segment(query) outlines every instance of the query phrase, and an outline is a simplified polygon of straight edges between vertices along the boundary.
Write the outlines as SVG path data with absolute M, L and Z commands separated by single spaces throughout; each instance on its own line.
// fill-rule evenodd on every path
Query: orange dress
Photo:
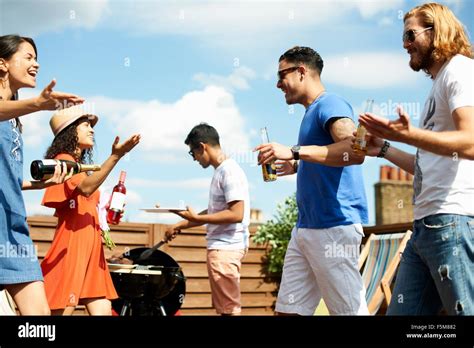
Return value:
M 42 202 L 44 206 L 55 208 L 55 215 L 59 220 L 52 244 L 41 265 L 44 278 L 45 289 L 50 309 L 61 309 L 71 306 L 75 306 L 84 298 L 101 298 L 114 299 L 118 297 L 113 284 L 105 258 L 104 253 L 97 209 L 100 195 L 98 190 L 88 197 L 80 195 L 75 188 L 87 177 L 87 173 L 81 173 L 74 176 L 63 184 L 52 186 L 46 189 Z M 59 154 L 56 159 L 75 161 L 73 157 L 67 154 Z

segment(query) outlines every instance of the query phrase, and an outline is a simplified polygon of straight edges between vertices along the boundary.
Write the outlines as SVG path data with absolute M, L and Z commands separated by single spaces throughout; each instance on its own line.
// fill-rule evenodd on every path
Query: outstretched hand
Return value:
M 376 115 L 372 113 L 367 113 L 359 115 L 359 121 L 367 130 L 371 135 L 383 139 L 397 141 L 406 143 L 410 136 L 411 129 L 410 118 L 408 114 L 399 106 L 397 109 L 399 116 L 399 118 L 395 120 L 390 120 Z
M 56 84 L 56 80 L 54 78 L 43 90 L 40 95 L 36 98 L 36 102 L 38 106 L 39 110 L 54 110 L 69 107 L 74 105 L 83 103 L 84 99 L 76 95 L 68 93 L 52 91 Z
M 137 134 L 135 134 L 128 139 L 122 143 L 119 143 L 120 139 L 117 135 L 112 146 L 112 154 L 117 156 L 121 158 L 122 157 L 127 153 L 131 151 L 140 141 L 141 137 L 141 135 Z

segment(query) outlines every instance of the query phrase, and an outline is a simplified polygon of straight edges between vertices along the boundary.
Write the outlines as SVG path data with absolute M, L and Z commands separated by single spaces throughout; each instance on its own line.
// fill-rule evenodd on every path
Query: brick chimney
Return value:
M 379 182 L 375 184 L 376 225 L 380 225 L 409 222 L 413 222 L 413 207 L 412 203 L 413 191 L 413 176 L 402 169 L 390 166 L 381 166 Z
M 253 223 L 262 223 L 263 221 L 262 211 L 259 209 L 250 208 L 250 222 Z

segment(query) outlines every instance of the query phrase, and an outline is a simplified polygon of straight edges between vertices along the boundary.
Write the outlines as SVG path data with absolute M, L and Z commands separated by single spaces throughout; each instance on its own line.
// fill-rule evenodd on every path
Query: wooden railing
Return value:
M 206 263 L 206 253 L 205 226 L 182 231 L 180 235 L 170 243 L 159 248 L 168 254 L 178 262 L 187 278 L 186 287 L 186 295 L 180 312 L 184 315 L 214 315 L 215 311 L 212 307 Z M 272 315 L 278 286 L 275 280 L 267 280 L 264 271 L 265 262 L 264 258 L 266 247 L 251 242 L 249 251 L 244 260 L 241 271 L 241 285 L 243 314 L 252 315 Z M 117 226 L 112 226 L 111 235 L 117 246 L 112 252 L 105 248 L 105 253 L 107 258 L 114 254 L 122 253 L 130 249 L 141 247 L 149 247 L 159 242 L 163 237 L 166 226 L 161 224 L 122 223 Z M 44 258 L 53 238 L 56 225 L 56 217 L 28 217 L 31 236 L 38 249 L 38 254 L 40 261 Z M 410 223 L 364 227 L 365 238 L 362 243 L 373 233 L 387 233 L 404 232 L 412 227 Z M 250 224 L 250 231 L 251 235 L 255 234 L 258 224 Z
M 186 295 L 181 310 L 182 315 L 212 315 L 216 313 L 212 307 L 206 262 L 206 251 L 205 226 L 182 231 L 180 235 L 170 243 L 164 245 L 159 249 L 171 256 L 182 268 L 183 272 L 187 278 L 186 285 Z M 266 247 L 251 242 L 248 254 L 243 261 L 241 273 L 242 314 L 253 315 L 273 315 L 272 307 L 276 299 L 277 283 L 273 280 L 268 281 L 264 273 L 264 258 Z M 159 242 L 164 237 L 165 225 L 157 224 L 123 223 L 112 227 L 111 236 L 117 246 L 112 252 L 105 248 L 106 259 L 113 254 L 122 253 L 130 249 L 141 247 L 149 247 Z M 53 217 L 46 216 L 28 218 L 31 236 L 37 248 L 40 261 L 44 258 L 53 238 L 57 220 Z M 258 225 L 252 224 L 250 228 L 251 236 L 255 233 Z

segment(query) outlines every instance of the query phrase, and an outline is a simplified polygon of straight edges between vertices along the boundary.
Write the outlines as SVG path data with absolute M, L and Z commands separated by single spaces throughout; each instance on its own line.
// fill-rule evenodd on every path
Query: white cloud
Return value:
M 404 2 L 403 0 L 378 1 L 375 0 L 364 0 L 360 1 L 352 1 L 359 11 L 362 17 L 367 19 L 368 18 L 374 17 L 380 13 L 383 13 L 388 11 L 399 10 L 403 8 Z
M 384 16 L 378 22 L 379 25 L 382 26 L 390 26 L 394 24 L 394 21 L 392 17 Z
M 249 33 L 258 34 L 266 34 L 292 27 L 297 24 L 298 28 L 332 23 L 334 19 L 353 14 L 355 9 L 364 18 L 374 17 L 382 12 L 400 8 L 404 0 L 381 1 L 366 0 L 356 1 L 340 1 L 318 0 L 293 2 L 283 1 L 225 1 L 175 2 L 169 1 L 122 3 L 112 6 L 114 14 L 128 17 L 127 22 L 116 20 L 109 24 L 119 26 L 127 25 L 130 30 L 135 31 L 153 33 L 173 33 L 196 36 L 229 36 L 238 37 Z
M 206 122 L 216 128 L 222 140 L 221 145 L 225 148 L 235 149 L 237 143 L 239 151 L 244 152 L 250 148 L 249 136 L 245 129 L 244 119 L 235 103 L 233 95 L 221 87 L 209 86 L 202 90 L 198 90 L 187 93 L 174 103 L 169 104 L 154 100 L 142 102 L 130 100 L 120 100 L 104 97 L 93 97 L 87 98 L 100 118 L 107 120 L 110 127 L 124 139 L 134 133 L 139 133 L 143 136 L 141 143 L 133 153 L 139 153 L 149 160 L 162 161 L 176 161 L 187 159 L 187 148 L 184 141 L 191 128 L 202 122 Z
M 255 79 L 256 75 L 254 71 L 247 67 L 243 66 L 234 70 L 229 76 L 225 76 L 213 74 L 198 73 L 193 76 L 193 80 L 200 82 L 203 86 L 207 86 L 212 85 L 221 87 L 229 91 L 240 90 L 248 90 L 250 87 L 248 80 Z
M 107 0 L 96 0 L 92 1 L 76 0 L 61 1 L 55 0 L 2 0 L 1 4 L 0 21 L 1 34 L 20 33 L 21 35 L 34 36 L 44 32 L 59 31 L 65 28 L 83 28 L 90 29 L 94 27 L 103 19 L 106 14 L 108 9 Z
M 120 1 L 110 2 L 106 0 L 85 1 L 81 0 L 60 1 L 56 0 L 3 0 L 0 20 L 2 32 L 7 33 L 20 31 L 25 35 L 37 35 L 41 33 L 58 31 L 64 28 L 83 28 L 90 29 L 99 25 L 110 28 L 124 29 L 131 33 L 140 34 L 175 34 L 199 37 L 230 45 L 246 46 L 250 41 L 246 38 L 249 34 L 264 37 L 269 40 L 277 30 L 283 32 L 296 28 L 300 30 L 328 24 L 347 16 L 354 16 L 355 11 L 365 18 L 370 18 L 402 6 L 404 0 L 378 1 L 369 0 L 351 1 L 310 0 L 294 2 L 273 0 L 247 1 L 240 0 L 224 1 L 142 1 Z
M 322 74 L 323 82 L 330 82 L 338 85 L 362 89 L 369 89 L 399 86 L 412 84 L 417 80 L 417 76 L 410 68 L 408 64 L 410 57 L 406 54 L 387 52 L 355 52 L 344 55 L 334 56 L 330 56 L 325 59 L 325 67 Z

